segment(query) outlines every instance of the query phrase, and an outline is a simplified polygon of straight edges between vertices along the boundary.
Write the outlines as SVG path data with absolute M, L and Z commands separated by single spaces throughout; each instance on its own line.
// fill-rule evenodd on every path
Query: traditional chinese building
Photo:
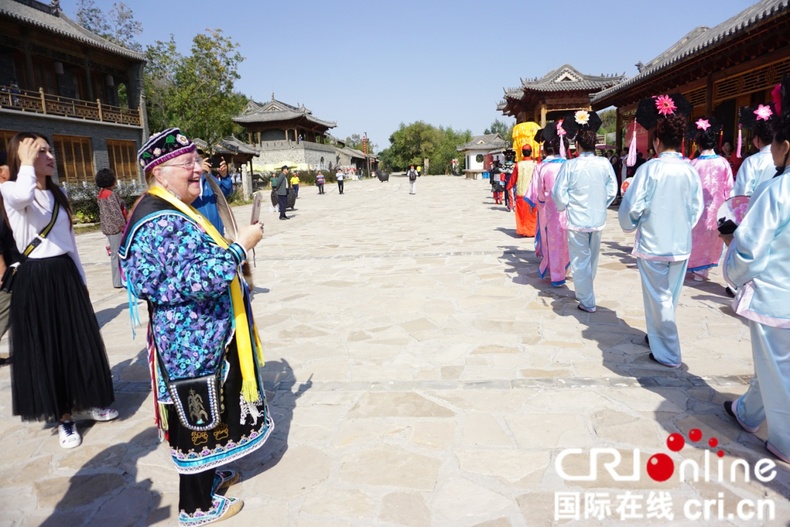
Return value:
M 274 170 L 285 164 L 304 169 L 315 168 L 325 170 L 338 165 L 341 160 L 339 150 L 329 143 L 328 131 L 336 126 L 334 122 L 318 119 L 303 105 L 293 106 L 278 100 L 272 95 L 272 99 L 264 104 L 250 101 L 241 114 L 232 120 L 244 127 L 248 143 L 258 149 L 260 154 L 259 168 L 263 170 Z
M 638 100 L 655 95 L 681 92 L 693 107 L 692 118 L 714 115 L 724 126 L 723 139 L 733 141 L 737 135 L 737 109 L 743 106 L 753 106 L 770 100 L 770 91 L 786 74 L 790 74 L 790 0 L 762 0 L 713 28 L 697 27 L 664 52 L 646 64 L 638 64 L 639 73 L 617 85 L 596 93 L 592 99 L 592 107 L 596 109 L 617 106 L 618 148 L 629 142 Z M 636 125 L 639 134 L 638 145 L 643 152 L 649 143 L 647 131 Z M 749 145 L 748 137 L 743 144 Z
M 469 142 L 456 147 L 457 151 L 465 156 L 465 174 L 468 179 L 478 179 L 479 175 L 488 170 L 488 162 L 490 162 L 491 154 L 497 154 L 503 152 L 510 144 L 497 133 L 473 137 Z
M 521 80 L 521 87 L 506 89 L 504 99 L 496 108 L 505 115 L 515 117 L 517 122 L 535 121 L 543 128 L 550 121 L 560 118 L 569 111 L 591 109 L 590 98 L 593 94 L 620 83 L 624 77 L 619 75 L 605 75 L 595 76 L 583 74 L 571 66 L 566 64 L 538 79 Z
M 53 145 L 56 158 L 56 177 L 60 183 L 93 182 L 97 169 L 111 167 L 120 180 L 140 181 L 141 176 L 136 161 L 136 154 L 146 136 L 145 114 L 142 102 L 142 80 L 145 58 L 143 54 L 121 47 L 83 28 L 64 14 L 56 0 L 49 4 L 31 0 L 1 0 L 0 5 L 0 149 L 5 150 L 7 141 L 18 131 L 36 131 L 48 137 Z

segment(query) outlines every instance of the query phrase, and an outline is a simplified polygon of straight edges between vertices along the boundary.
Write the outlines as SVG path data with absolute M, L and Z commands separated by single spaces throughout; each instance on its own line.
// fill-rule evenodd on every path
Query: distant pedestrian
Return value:
M 295 198 L 299 199 L 298 198 L 300 179 L 296 170 L 294 170 L 290 180 L 291 187 L 294 189 L 295 197 Z
M 289 188 L 288 175 L 289 167 L 286 165 L 282 165 L 281 172 L 275 179 L 272 186 L 276 193 L 278 201 L 279 213 L 279 220 L 287 220 L 291 218 L 286 215 Z
M 319 192 L 318 193 L 322 195 L 325 194 L 324 189 L 325 181 L 325 177 L 322 172 L 319 171 L 316 176 L 316 184 L 318 188 Z
M 409 179 L 410 190 L 409 194 L 413 195 L 416 194 L 416 181 L 419 176 L 418 172 L 415 168 L 415 165 L 411 165 L 407 173 L 408 181 Z
M 336 180 L 338 185 L 339 193 L 339 194 L 343 194 L 344 192 L 344 174 L 341 168 L 338 168 L 336 174 Z
M 123 231 L 126 225 L 126 207 L 124 203 L 113 190 L 116 186 L 117 182 L 114 170 L 105 168 L 98 171 L 95 178 L 96 184 L 100 189 L 97 198 L 99 209 L 101 230 L 107 237 L 109 255 L 111 259 L 111 270 L 113 287 L 119 289 L 124 287 L 119 262 L 118 252 Z

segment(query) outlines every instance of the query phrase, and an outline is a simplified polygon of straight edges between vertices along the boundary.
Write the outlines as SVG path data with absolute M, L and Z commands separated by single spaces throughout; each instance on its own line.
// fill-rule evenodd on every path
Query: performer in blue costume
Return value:
M 213 178 L 227 200 L 233 193 L 233 185 L 232 178 L 227 175 L 228 168 L 224 158 L 221 161 L 217 173 L 217 178 L 212 173 L 212 169 L 211 164 L 204 152 L 197 150 L 202 159 L 202 164 L 203 174 L 201 178 L 201 190 L 200 194 L 192 203 L 193 208 L 205 216 L 220 233 L 224 236 L 224 227 L 219 213 L 216 194 L 208 182 L 208 178 Z
M 640 101 L 635 120 L 646 129 L 656 128 L 653 144 L 658 156 L 639 167 L 621 202 L 618 215 L 621 228 L 627 232 L 637 231 L 632 255 L 636 256 L 641 278 L 647 330 L 646 340 L 651 348 L 650 359 L 670 368 L 678 368 L 681 364 L 681 351 L 675 314 L 692 246 L 692 229 L 701 216 L 704 206 L 699 174 L 693 166 L 685 160 L 679 151 L 687 125 L 686 115 L 690 112 L 690 105 L 680 94 L 659 96 Z
M 777 170 L 775 176 L 758 187 L 752 196 L 745 217 L 732 236 L 722 236 L 729 245 L 724 264 L 725 280 L 739 288 L 733 307 L 737 314 L 749 320 L 755 373 L 747 392 L 734 402 L 725 402 L 725 409 L 747 432 L 755 433 L 764 420 L 768 426 L 767 449 L 786 463 L 790 463 L 790 301 L 790 200 L 790 169 L 787 165 L 790 152 L 790 79 L 781 84 L 781 95 L 776 99 L 778 119 L 775 123 L 775 135 L 770 148 L 773 162 Z
M 774 113 L 773 106 L 760 104 L 755 108 L 744 107 L 739 110 L 739 122 L 743 128 L 752 130 L 752 144 L 757 148 L 758 152 L 746 158 L 737 172 L 731 196 L 742 195 L 751 196 L 760 184 L 772 178 L 775 172 L 775 168 L 770 150 L 774 134 L 772 120 Z
M 578 157 L 562 164 L 552 189 L 552 197 L 558 211 L 566 211 L 569 251 L 575 294 L 579 309 L 591 313 L 597 311 L 593 284 L 596 273 L 602 232 L 606 221 L 607 208 L 615 198 L 617 191 L 616 177 L 611 164 L 606 158 L 595 156 L 596 131 L 601 125 L 601 118 L 593 111 L 577 111 L 566 116 L 562 125 L 569 138 L 574 138 Z
M 149 312 L 148 347 L 157 422 L 169 442 L 171 455 L 179 475 L 179 526 L 202 525 L 230 517 L 242 508 L 241 500 L 225 497 L 216 491 L 238 481 L 238 474 L 231 470 L 216 470 L 221 466 L 254 452 L 265 443 L 274 426 L 267 406 L 259 369 L 263 361 L 262 350 L 249 301 L 249 291 L 240 276 L 240 268 L 248 253 L 262 238 L 260 225 L 248 225 L 239 230 L 236 242 L 229 244 L 206 218 L 190 205 L 199 194 L 202 171 L 200 158 L 195 155 L 195 145 L 175 127 L 151 137 L 137 155 L 150 186 L 132 210 L 119 253 L 127 278 L 131 301 L 130 312 L 135 313 L 136 297 L 147 300 Z M 220 375 L 220 395 L 208 391 L 205 397 L 193 395 L 177 397 L 166 385 L 166 379 L 189 383 L 200 377 L 213 378 Z M 185 419 L 187 411 L 208 425 L 197 428 Z M 219 420 L 210 419 L 213 409 L 218 410 Z M 177 411 L 175 404 L 180 402 L 184 412 Z

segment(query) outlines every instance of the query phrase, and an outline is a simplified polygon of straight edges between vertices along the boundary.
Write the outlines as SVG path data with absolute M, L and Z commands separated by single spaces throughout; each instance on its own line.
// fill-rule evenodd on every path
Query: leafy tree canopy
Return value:
M 412 164 L 423 165 L 424 160 L 429 159 L 430 173 L 449 173 L 452 158 L 459 158 L 456 147 L 471 140 L 471 131 L 455 131 L 450 128 L 438 127 L 419 121 L 408 125 L 401 123 L 398 130 L 390 136 L 390 147 L 380 153 L 381 160 L 385 168 L 398 171 L 405 170 Z
M 95 4 L 94 0 L 78 0 L 77 21 L 83 27 L 123 47 L 137 51 L 142 52 L 143 48 L 136 39 L 142 32 L 143 28 L 141 23 L 134 18 L 133 11 L 123 2 L 115 2 L 106 16 Z
M 342 141 L 346 146 L 360 151 L 364 151 L 364 147 L 363 143 L 364 135 L 357 134 L 353 134 Z M 367 146 L 367 151 L 369 154 L 374 152 L 377 148 L 377 144 L 369 142 Z
M 484 134 L 494 134 L 498 133 L 505 141 L 512 142 L 512 134 L 515 123 L 509 124 L 503 121 L 496 119 L 491 125 L 490 127 L 484 130 Z

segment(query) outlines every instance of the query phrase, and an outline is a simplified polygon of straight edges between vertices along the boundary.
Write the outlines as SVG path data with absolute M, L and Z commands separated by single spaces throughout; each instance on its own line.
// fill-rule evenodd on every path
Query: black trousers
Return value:
M 192 474 L 179 474 L 179 509 L 189 514 L 194 513 L 198 508 L 205 512 L 211 508 L 212 504 L 212 496 L 211 492 L 215 473 L 215 469 L 211 469 L 203 472 Z
M 344 182 L 345 181 L 341 180 L 336 183 L 338 183 L 339 193 L 342 194 L 343 194 L 344 186 Z
M 277 194 L 280 217 L 285 217 L 286 215 L 287 203 L 288 196 L 286 195 L 281 195 Z
M 324 184 L 318 184 L 317 187 L 318 185 L 319 194 L 324 194 Z

